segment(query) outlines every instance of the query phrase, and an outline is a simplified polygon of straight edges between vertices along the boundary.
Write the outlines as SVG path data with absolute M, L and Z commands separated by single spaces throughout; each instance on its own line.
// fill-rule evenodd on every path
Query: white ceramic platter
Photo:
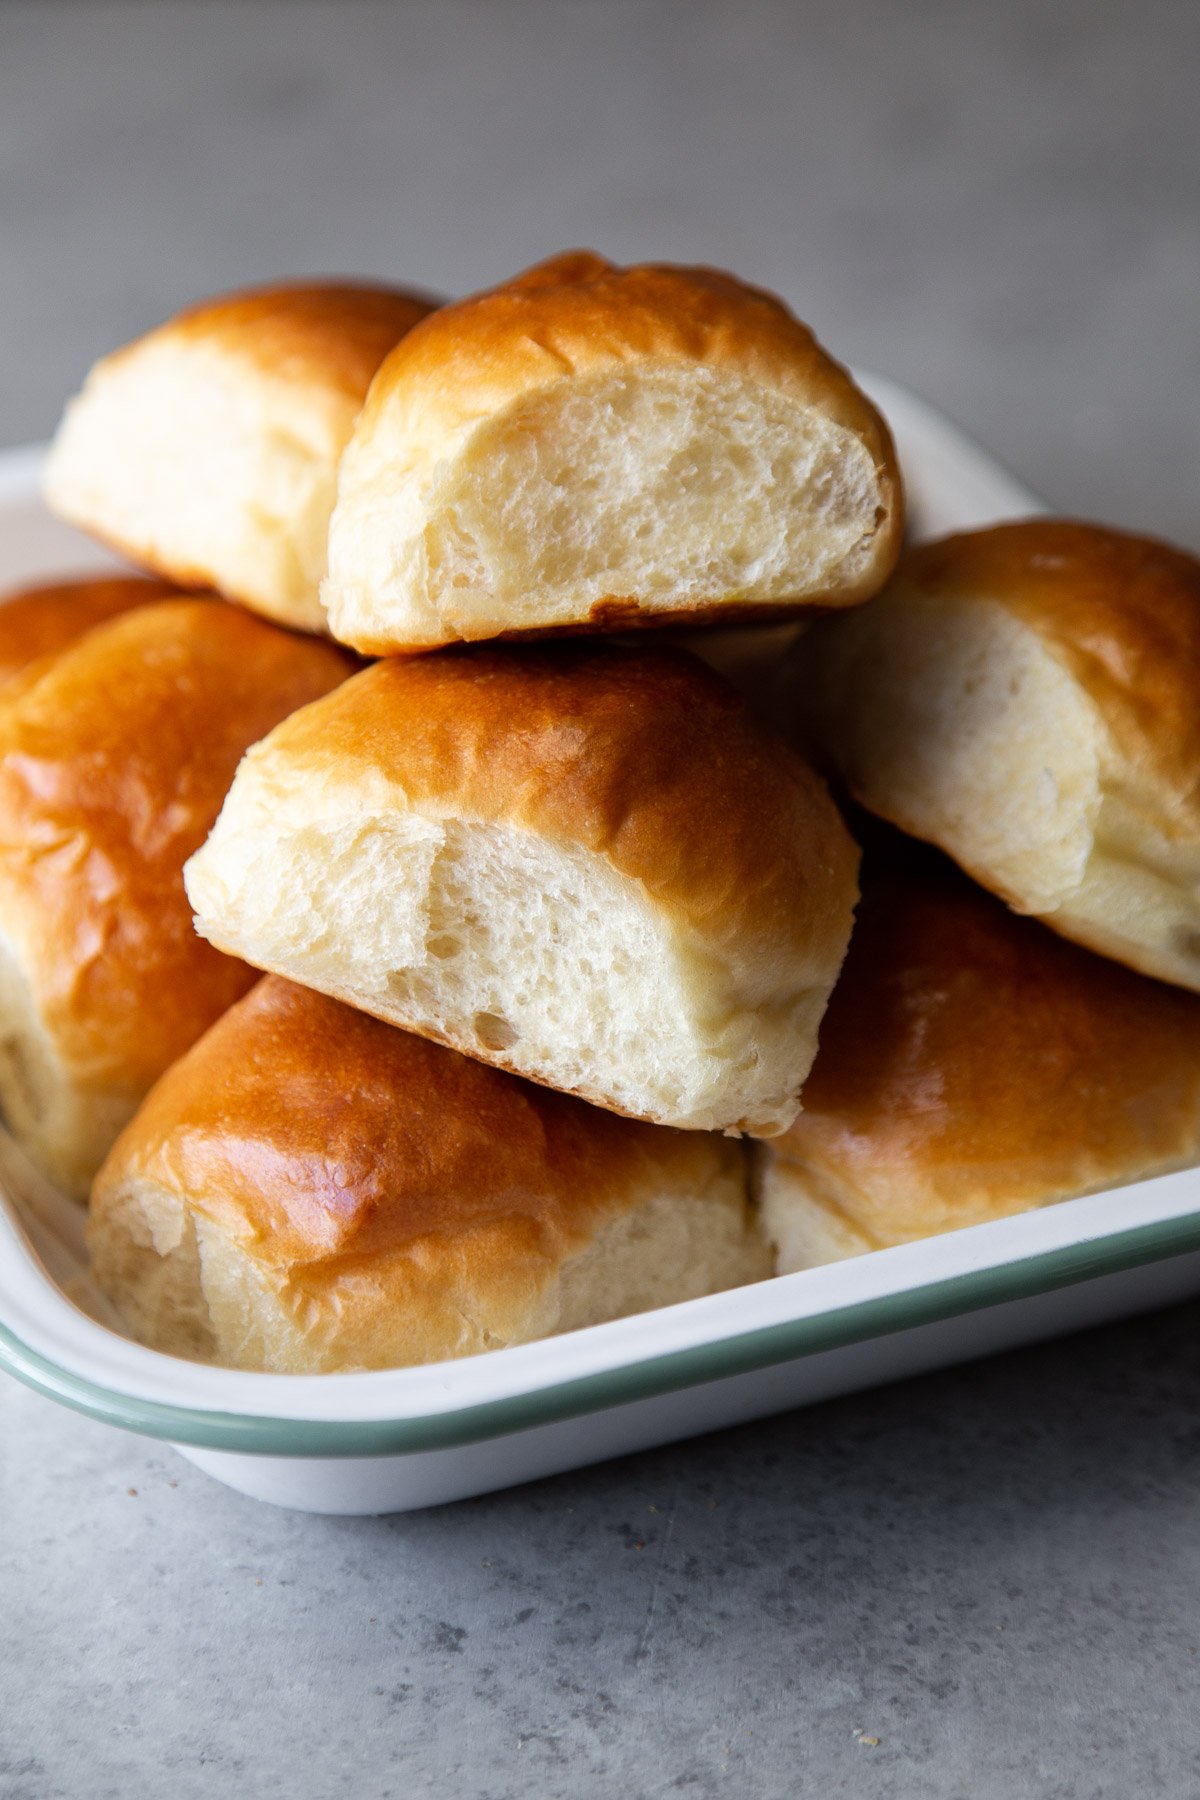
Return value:
M 80 1212 L 40 1181 L 11 1143 L 0 1137 L 0 1364 L 33 1387 L 91 1416 L 173 1443 L 198 1466 L 246 1493 L 280 1504 L 329 1513 L 379 1513 L 448 1501 L 752 1418 L 1174 1300 L 1200 1291 L 1200 1171 L 1178 1174 L 533 1344 L 420 1369 L 309 1377 L 243 1373 L 179 1361 L 135 1345 L 73 1302 L 70 1291 L 85 1302 Z M 925 536 L 1039 510 L 1037 500 L 944 420 L 893 383 L 862 377 L 894 425 L 916 533 Z M 106 559 L 93 546 L 49 519 L 36 500 L 38 450 L 0 455 L 0 584 L 100 566 Z

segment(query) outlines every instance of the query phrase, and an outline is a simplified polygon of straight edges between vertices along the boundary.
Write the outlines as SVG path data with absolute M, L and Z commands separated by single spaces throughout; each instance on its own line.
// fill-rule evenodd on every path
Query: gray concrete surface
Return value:
M 260 1800 L 540 1800 L 683 1794 L 701 1800 L 993 1800 L 1192 1800 L 1200 1791 L 1200 1530 L 1200 1348 L 1193 1307 L 458 1506 L 384 1520 L 324 1520 L 265 1508 L 216 1485 L 171 1454 L 67 1414 L 9 1384 L 0 1387 L 0 1794 L 7 1800 L 197 1800 L 234 1794 Z
M 326 1521 L 273 1512 L 224 1491 L 166 1452 L 81 1420 L 0 1379 L 0 1795 L 6 1800 L 222 1795 L 479 1800 L 605 1795 L 862 1796 L 867 1800 L 1194 1800 L 1200 1793 L 1200 1362 L 1195 1308 L 451 1509 L 388 1521 Z M 307 4 L 0 5 L 0 440 L 42 436 L 90 358 L 200 292 L 285 272 L 356 269 L 460 291 L 566 244 L 725 263 L 786 292 L 838 352 L 907 381 L 947 409 L 1059 507 L 1163 532 L 1200 548 L 1197 320 L 1200 13 L 1193 3 L 973 5 L 970 0 L 708 4 L 506 0 L 387 6 Z

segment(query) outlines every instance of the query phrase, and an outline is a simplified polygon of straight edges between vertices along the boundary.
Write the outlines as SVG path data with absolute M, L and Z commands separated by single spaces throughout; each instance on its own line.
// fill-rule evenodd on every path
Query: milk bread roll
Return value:
M 1200 1000 L 1094 955 L 1012 912 L 935 859 L 880 874 L 869 853 L 853 940 L 821 1030 L 820 1050 L 804 1090 L 803 1110 L 787 1134 L 762 1147 L 761 1185 L 764 1219 L 782 1273 L 985 1221 L 1200 1163 Z
M 620 1118 L 492 1069 L 272 976 L 241 1001 L 160 1081 L 110 1154 L 95 1184 L 89 1226 L 94 1277 L 139 1339 L 157 1349 L 241 1368 L 315 1372 L 435 1362 L 521 1342 L 734 1286 L 767 1274 L 770 1259 L 748 1206 L 746 1170 L 740 1147 L 718 1136 L 670 1131 Z
M 629 1115 L 695 1129 L 782 1131 L 790 1121 L 850 932 L 858 853 L 821 781 L 786 744 L 756 724 L 733 688 L 685 652 L 576 644 L 459 650 L 381 662 L 285 723 L 245 758 L 210 840 L 188 865 L 186 881 L 201 933 L 222 949 L 472 1055 Z
M 1200 988 L 1200 562 L 1166 545 L 1094 525 L 1038 518 L 951 537 L 914 550 L 884 593 L 856 613 L 817 624 L 794 652 L 795 720 L 864 806 L 945 850 L 982 884 L 1071 939 L 1165 981 Z
M 341 679 L 352 660 L 327 642 L 290 634 L 214 599 L 176 599 L 140 607 L 95 628 L 56 656 L 40 659 L 0 691 L 0 1107 L 13 1134 L 60 1186 L 81 1196 L 111 1142 L 157 1076 L 249 985 L 252 973 L 194 936 L 181 868 L 212 825 L 243 750 L 273 724 Z
M 891 435 L 876 409 L 779 300 L 716 270 L 658 265 L 620 268 L 589 252 L 573 252 L 431 316 L 390 353 L 377 375 L 342 462 L 324 595 L 333 634 L 364 651 L 382 653 L 534 632 L 625 629 L 668 622 L 778 621 L 807 608 L 849 606 L 877 590 L 896 562 L 903 526 L 902 494 Z
M 376 368 L 396 343 L 434 304 L 406 291 L 366 284 L 314 283 L 281 286 L 204 301 L 97 363 L 67 410 L 51 451 L 44 484 L 51 509 L 142 564 L 188 587 L 210 587 L 280 622 L 316 632 L 325 629 L 319 596 L 339 460 Z

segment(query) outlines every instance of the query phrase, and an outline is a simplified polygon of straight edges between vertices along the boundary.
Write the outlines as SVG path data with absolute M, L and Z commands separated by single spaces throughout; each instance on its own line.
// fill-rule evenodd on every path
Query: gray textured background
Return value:
M 0 1380 L 0 1795 L 5 1800 L 223 1794 L 520 1800 L 609 1795 L 1115 1800 L 1200 1796 L 1200 1363 L 1196 1309 L 1188 1309 L 453 1509 L 388 1521 L 324 1521 L 257 1508 L 159 1450 L 73 1417 Z M 711 259 L 783 290 L 839 353 L 907 381 L 956 417 L 1058 507 L 1166 533 L 1197 548 L 1200 7 L 942 0 L 730 5 L 509 0 L 431 5 L 147 4 L 0 5 L 0 441 L 44 436 L 90 358 L 200 293 L 277 274 L 345 269 L 461 291 L 568 243 L 591 242 L 615 255 Z

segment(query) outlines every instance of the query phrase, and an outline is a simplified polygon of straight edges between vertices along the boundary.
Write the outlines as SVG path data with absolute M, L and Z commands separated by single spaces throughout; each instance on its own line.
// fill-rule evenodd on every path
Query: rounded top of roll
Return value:
M 359 793 L 392 786 L 412 812 L 500 824 L 585 847 L 637 883 L 690 933 L 696 946 L 723 955 L 750 1004 L 840 962 L 856 892 L 857 849 L 819 776 L 786 743 L 758 725 L 731 686 L 687 652 L 578 643 L 466 649 L 376 663 L 334 693 L 290 718 L 255 753 L 266 780 L 273 765 L 310 772 L 314 790 L 346 784 Z
M 577 250 L 558 255 L 486 291 L 438 309 L 396 344 L 375 373 L 355 437 L 370 440 L 382 412 L 394 415 L 386 442 L 397 468 L 423 460 L 430 448 L 531 390 L 563 377 L 639 363 L 692 364 L 734 369 L 768 387 L 789 392 L 864 439 L 878 467 L 889 472 L 890 516 L 881 526 L 876 558 L 890 566 L 904 524 L 894 449 L 885 423 L 845 370 L 818 343 L 811 331 L 775 296 L 714 268 L 663 264 L 619 267 L 593 251 Z
M 959 534 L 921 546 L 904 557 L 894 581 L 897 586 L 956 601 L 997 603 L 1038 634 L 1069 671 L 1096 708 L 1127 765 L 1123 780 L 1155 792 L 1167 826 L 1173 821 L 1193 835 L 1200 823 L 1200 560 L 1163 543 L 1105 526 L 1060 519 L 1032 518 Z
M 0 687 L 38 659 L 61 650 L 95 626 L 130 609 L 178 594 L 178 589 L 169 582 L 133 575 L 112 573 L 23 587 L 0 601 Z
M 288 712 L 326 691 L 356 665 L 331 644 L 285 632 L 217 599 L 177 599 L 143 606 L 101 625 L 48 661 L 39 661 L 11 681 L 0 697 L 0 917 L 59 1056 L 86 1077 L 122 1083 L 140 1093 L 251 980 L 249 972 L 194 936 L 181 867 L 210 829 L 243 751 Z
M 504 1284 L 506 1260 L 518 1271 L 531 1253 L 560 1261 L 580 1248 L 608 1215 L 620 1214 L 656 1180 L 661 1191 L 703 1185 L 714 1165 L 711 1139 L 632 1121 L 482 1064 L 282 979 L 268 975 L 160 1080 L 110 1154 L 95 1184 L 96 1204 L 132 1177 L 179 1195 L 258 1262 L 272 1268 L 336 1264 L 342 1268 L 425 1242 L 422 1288 L 439 1262 L 453 1291 L 467 1239 L 475 1239 L 472 1285 Z
M 1200 1159 L 1200 1000 L 1110 962 L 1011 912 L 931 857 L 913 869 L 868 873 L 847 960 L 823 1022 L 818 1055 L 803 1093 L 803 1112 L 771 1149 L 797 1173 L 805 1192 L 880 1247 L 1193 1164 Z
M 359 404 L 379 366 L 398 339 L 437 306 L 436 300 L 413 291 L 366 282 L 296 281 L 229 293 L 192 304 L 143 336 L 100 359 L 92 377 L 108 372 L 158 346 L 207 347 L 236 359 L 254 372 L 300 387 L 323 387 Z

